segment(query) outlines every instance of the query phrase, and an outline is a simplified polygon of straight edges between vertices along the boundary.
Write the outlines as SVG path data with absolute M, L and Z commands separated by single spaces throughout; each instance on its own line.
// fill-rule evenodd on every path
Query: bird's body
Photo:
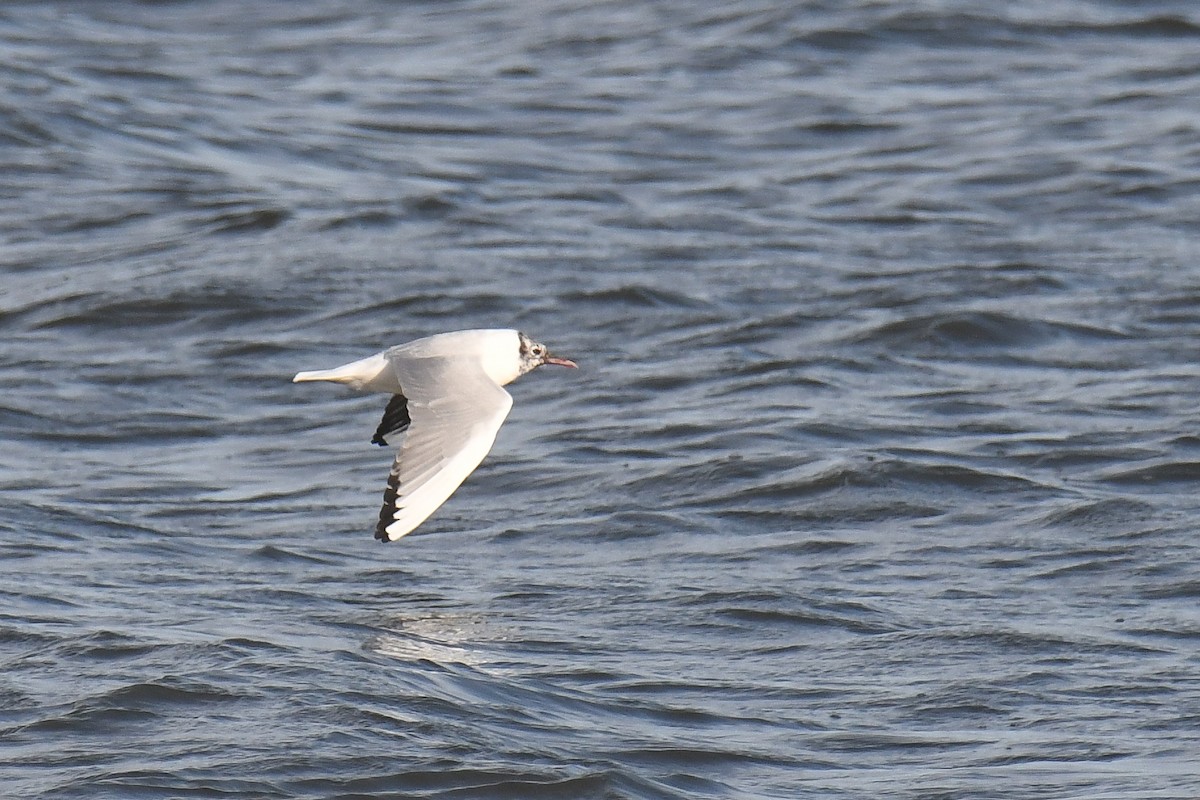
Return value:
M 392 395 L 372 442 L 382 445 L 395 443 L 395 437 L 405 434 L 392 467 L 375 536 L 382 541 L 396 540 L 412 531 L 441 506 L 487 455 L 512 405 L 512 398 L 502 387 L 543 363 L 574 367 L 574 362 L 550 355 L 546 348 L 516 330 L 488 329 L 445 333 L 409 342 L 334 369 L 297 373 L 293 382 L 327 381 L 345 384 L 357 390 L 388 393 Z

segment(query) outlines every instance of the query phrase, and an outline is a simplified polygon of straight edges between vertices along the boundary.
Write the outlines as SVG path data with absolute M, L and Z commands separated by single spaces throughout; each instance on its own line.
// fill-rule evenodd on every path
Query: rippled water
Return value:
M 666 3 L 467 0 L 447 3 L 12 4 L 0 8 L 0 337 L 0 569 L 0 773 L 10 797 L 484 798 L 1180 798 L 1200 795 L 1199 367 L 1200 315 L 1200 18 L 1191 3 Z M 431 332 L 482 326 L 521 327 L 582 364 L 578 373 L 540 371 L 512 386 L 517 405 L 484 466 L 416 535 L 383 547 L 371 539 L 391 456 L 368 443 L 384 400 L 288 382 L 294 371 L 331 366 Z

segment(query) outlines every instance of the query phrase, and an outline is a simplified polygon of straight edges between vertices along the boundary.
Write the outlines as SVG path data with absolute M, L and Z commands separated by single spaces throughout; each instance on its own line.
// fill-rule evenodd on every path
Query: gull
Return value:
M 514 329 L 483 329 L 443 333 L 409 342 L 333 369 L 299 372 L 292 382 L 325 381 L 343 384 L 356 390 L 389 393 L 391 397 L 371 442 L 383 446 L 393 445 L 404 434 L 389 475 L 382 508 L 374 536 L 382 542 L 395 541 L 414 530 L 448 500 L 491 450 L 497 433 L 512 407 L 513 399 L 503 387 L 520 376 L 546 363 L 576 369 L 574 361 L 552 355 L 545 346 Z

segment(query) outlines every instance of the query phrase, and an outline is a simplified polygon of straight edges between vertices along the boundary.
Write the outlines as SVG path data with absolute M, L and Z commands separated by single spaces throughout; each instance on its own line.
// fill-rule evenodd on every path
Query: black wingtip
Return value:
M 383 446 L 390 445 L 386 437 L 400 433 L 407 429 L 411 422 L 410 416 L 407 409 L 407 398 L 400 394 L 395 394 L 390 399 L 380 423 L 371 440 L 372 444 Z
M 398 470 L 394 469 L 390 472 L 387 487 L 384 494 L 384 500 L 374 534 L 374 538 L 384 543 L 391 541 L 386 530 L 387 526 L 394 521 L 395 503 L 399 493 L 399 477 Z

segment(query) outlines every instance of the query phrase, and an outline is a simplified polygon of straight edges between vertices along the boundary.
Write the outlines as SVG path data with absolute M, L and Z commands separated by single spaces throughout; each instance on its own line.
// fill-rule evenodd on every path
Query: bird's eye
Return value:
M 540 344 L 534 344 L 530 349 L 531 354 L 535 357 L 542 357 L 545 353 L 545 347 Z

